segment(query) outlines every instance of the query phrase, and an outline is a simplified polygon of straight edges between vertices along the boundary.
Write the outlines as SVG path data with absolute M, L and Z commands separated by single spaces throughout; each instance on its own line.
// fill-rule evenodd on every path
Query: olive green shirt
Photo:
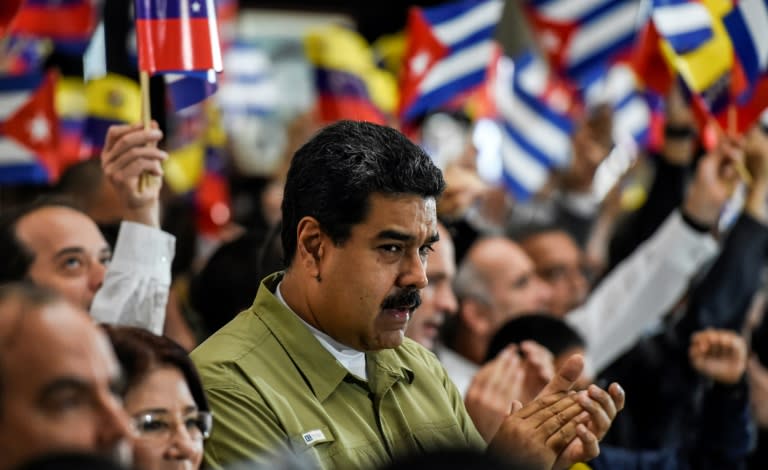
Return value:
M 395 455 L 446 447 L 484 448 L 485 444 L 467 414 L 460 395 L 433 354 L 407 338 L 400 347 L 366 354 L 368 382 L 353 376 L 325 349 L 296 315 L 279 301 L 273 293 L 281 277 L 279 273 L 266 278 L 259 289 L 254 304 L 193 351 L 191 356 L 199 370 L 214 414 L 213 432 L 205 444 L 205 462 L 215 468 L 248 459 L 267 464 L 277 454 L 291 452 L 316 463 L 322 468 L 371 468 L 390 462 Z

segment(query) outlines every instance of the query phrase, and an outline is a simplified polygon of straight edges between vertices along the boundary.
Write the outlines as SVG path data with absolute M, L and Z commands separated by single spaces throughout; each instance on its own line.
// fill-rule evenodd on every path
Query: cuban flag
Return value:
M 747 101 L 751 96 L 754 89 L 765 73 L 768 66 L 768 0 L 740 0 L 726 16 L 723 21 L 733 44 L 739 66 L 747 83 L 745 92 L 739 98 L 741 102 Z
M 524 201 L 529 199 L 546 184 L 552 169 L 564 166 L 570 161 L 573 124 L 570 113 L 573 108 L 571 92 L 554 81 L 545 63 L 531 53 L 526 53 L 513 61 L 506 56 L 499 60 L 496 98 L 502 132 L 501 154 L 502 158 L 502 180 L 516 200 Z
M 603 104 L 609 105 L 613 111 L 613 140 L 619 142 L 625 142 L 631 139 L 635 141 L 637 145 L 644 146 L 651 144 L 652 138 L 652 120 L 653 114 L 645 94 L 641 88 L 640 83 L 631 67 L 625 64 L 617 64 L 590 78 L 583 94 L 587 107 L 593 107 Z
M 25 75 L 0 77 L 0 183 L 43 183 L 56 181 L 65 163 L 57 156 L 58 130 L 54 99 L 56 75 L 51 73 L 44 76 L 37 73 Z
M 527 0 L 526 10 L 536 35 L 537 42 L 557 72 L 578 83 L 591 69 L 626 58 L 631 52 L 637 33 L 640 8 L 640 0 Z
M 404 122 L 412 121 L 485 83 L 489 66 L 498 53 L 498 47 L 492 36 L 501 16 L 504 4 L 501 0 L 466 0 L 461 2 L 430 8 L 415 7 L 410 10 L 407 29 L 408 35 L 403 72 L 401 78 L 400 116 Z

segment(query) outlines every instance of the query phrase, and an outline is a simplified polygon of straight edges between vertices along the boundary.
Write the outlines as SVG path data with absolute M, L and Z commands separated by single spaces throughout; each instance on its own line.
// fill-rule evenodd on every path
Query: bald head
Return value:
M 549 289 L 536 275 L 533 263 L 517 243 L 503 237 L 490 237 L 478 241 L 470 248 L 459 271 L 457 282 L 457 292 L 461 298 L 478 294 L 485 297 L 482 301 L 488 304 L 494 318 L 493 324 L 500 324 L 523 313 L 548 310 L 551 293 Z M 473 285 L 469 290 L 458 284 Z
M 0 288 L 0 405 L 0 470 L 11 468 L 33 457 L 53 451 L 79 451 L 110 455 L 124 451 L 129 430 L 128 421 L 119 401 L 120 369 L 107 338 L 90 320 L 87 314 L 54 294 L 33 286 L 13 284 Z

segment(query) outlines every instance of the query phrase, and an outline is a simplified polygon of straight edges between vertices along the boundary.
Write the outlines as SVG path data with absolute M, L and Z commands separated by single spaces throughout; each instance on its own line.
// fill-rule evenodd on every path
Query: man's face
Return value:
M 550 305 L 551 297 L 551 290 L 535 273 L 533 263 L 525 254 L 519 246 L 510 240 L 497 239 L 486 242 L 483 258 L 478 267 L 484 274 L 489 283 L 488 288 L 492 303 L 489 307 L 491 320 L 490 325 L 490 335 L 509 320 L 522 314 L 540 311 L 547 311 Z
M 399 196 L 386 196 L 373 193 L 369 198 L 369 213 L 364 221 L 352 227 L 349 239 L 339 246 L 335 246 L 326 235 L 318 262 L 321 281 L 316 299 L 310 301 L 309 307 L 320 329 L 341 343 L 358 350 L 367 351 L 398 347 L 401 343 L 410 317 L 420 302 L 419 291 L 427 285 L 426 260 L 429 248 L 437 238 L 435 199 L 409 195 Z
M 95 294 L 103 282 L 105 271 L 111 255 L 110 249 L 94 222 L 87 216 L 70 208 L 58 206 L 50 206 L 33 211 L 20 219 L 16 226 L 16 236 L 23 245 L 34 254 L 34 260 L 28 272 L 28 276 L 35 284 L 47 287 L 59 293 L 78 306 L 88 310 Z
M 54 451 L 80 451 L 117 457 L 126 455 L 129 448 L 126 439 L 130 431 L 128 418 L 121 405 L 119 366 L 107 339 L 84 313 L 63 302 L 48 305 L 38 312 L 24 312 L 11 301 L 0 306 L 0 326 L 2 389 L 0 399 L 0 469 L 10 468 L 30 458 Z M 30 315 L 22 320 L 17 319 L 21 315 Z
M 434 349 L 439 330 L 445 320 L 446 316 L 456 313 L 458 306 L 452 287 L 452 282 L 455 276 L 454 248 L 449 233 L 440 225 L 439 230 L 440 239 L 433 247 L 434 251 L 428 255 L 427 276 L 429 284 L 422 292 L 422 304 L 413 314 L 407 330 L 406 335 L 430 350 Z
M 559 231 L 551 231 L 534 235 L 526 239 L 521 245 L 528 255 L 534 262 L 536 271 L 543 281 L 547 283 L 552 292 L 552 300 L 551 309 L 554 314 L 561 317 L 582 304 L 586 299 L 590 285 L 585 275 L 582 252 L 567 233 Z

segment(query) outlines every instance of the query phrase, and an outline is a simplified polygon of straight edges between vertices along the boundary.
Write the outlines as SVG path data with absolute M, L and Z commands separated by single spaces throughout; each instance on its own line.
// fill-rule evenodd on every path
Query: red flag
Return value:
M 0 2 L 0 36 L 5 35 L 6 30 L 16 15 L 24 0 L 5 0 L 2 2 Z
M 136 0 L 136 30 L 140 70 L 152 73 L 161 72 L 175 72 L 212 69 L 218 71 L 222 70 L 222 61 L 216 21 L 214 0 Z
M 91 0 L 26 0 L 11 24 L 10 31 L 14 34 L 39 37 L 49 37 L 59 41 L 87 41 L 92 34 L 97 24 L 96 11 L 95 7 Z M 3 6 L 0 10 L 1 12 L 11 6 Z M 9 3 L 14 4 L 15 0 Z M 3 4 L 8 0 L 3 0 Z
M 32 94 L 30 98 L 2 123 L 2 133 L 16 141 L 36 154 L 47 171 L 51 180 L 55 181 L 67 162 L 62 162 L 58 155 L 57 149 L 59 137 L 58 121 L 55 110 L 54 92 L 57 75 L 53 72 L 49 72 L 39 88 Z

